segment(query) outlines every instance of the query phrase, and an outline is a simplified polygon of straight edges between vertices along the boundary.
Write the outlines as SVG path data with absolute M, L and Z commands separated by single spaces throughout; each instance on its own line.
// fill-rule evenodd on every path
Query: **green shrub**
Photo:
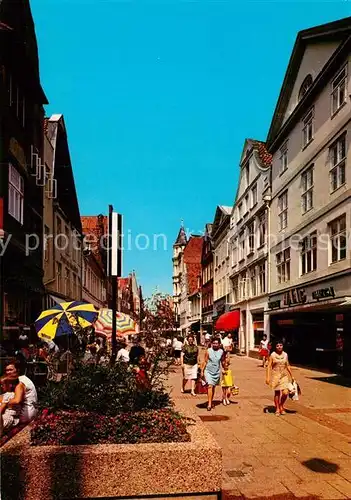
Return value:
M 136 381 L 135 374 L 121 362 L 112 366 L 92 365 L 78 365 L 70 377 L 58 383 L 48 382 L 39 392 L 39 409 L 47 409 L 51 412 L 62 410 L 76 410 L 80 412 L 90 412 L 110 416 L 115 416 L 121 413 L 130 412 L 137 412 L 143 410 L 169 408 L 172 404 L 169 396 L 161 384 L 155 388 L 140 387 Z
M 34 423 L 31 432 L 31 445 L 64 445 L 105 444 L 147 443 L 160 442 L 176 442 L 189 441 L 190 437 L 187 431 L 188 420 L 170 409 L 141 411 L 137 413 L 122 413 L 115 417 L 88 412 L 77 412 L 62 411 L 50 414 L 46 409 Z

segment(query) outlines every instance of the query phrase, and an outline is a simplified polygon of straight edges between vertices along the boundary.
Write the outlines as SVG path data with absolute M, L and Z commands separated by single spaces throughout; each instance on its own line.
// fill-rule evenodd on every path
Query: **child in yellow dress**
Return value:
M 222 401 L 223 405 L 230 405 L 231 388 L 233 387 L 233 378 L 232 371 L 230 368 L 230 360 L 229 355 L 227 355 L 223 363 L 222 378 L 221 384 L 222 390 Z

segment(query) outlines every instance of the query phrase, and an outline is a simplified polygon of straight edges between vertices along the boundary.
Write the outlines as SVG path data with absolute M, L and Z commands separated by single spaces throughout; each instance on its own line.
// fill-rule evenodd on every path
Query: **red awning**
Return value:
M 238 329 L 240 325 L 240 310 L 235 310 L 226 313 L 220 316 L 216 323 L 215 328 L 216 330 L 225 331 L 230 331 Z

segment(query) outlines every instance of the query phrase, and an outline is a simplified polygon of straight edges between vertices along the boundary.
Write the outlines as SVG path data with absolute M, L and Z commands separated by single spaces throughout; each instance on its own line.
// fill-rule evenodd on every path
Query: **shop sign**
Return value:
M 15 138 L 12 137 L 10 140 L 9 147 L 9 151 L 16 159 L 20 165 L 24 168 L 26 168 L 26 157 L 23 149 Z
M 307 298 L 305 291 L 305 289 L 301 288 L 296 288 L 290 290 L 283 295 L 283 304 L 286 306 L 290 306 L 298 304 L 303 304 L 306 302 Z
M 326 287 L 328 288 L 319 289 L 313 292 L 312 293 L 312 298 L 318 301 L 318 300 L 322 299 L 331 298 L 335 298 L 335 294 L 334 287 Z
M 276 300 L 274 301 L 270 301 L 268 304 L 269 309 L 273 309 L 280 308 L 281 306 L 281 302 L 280 300 Z

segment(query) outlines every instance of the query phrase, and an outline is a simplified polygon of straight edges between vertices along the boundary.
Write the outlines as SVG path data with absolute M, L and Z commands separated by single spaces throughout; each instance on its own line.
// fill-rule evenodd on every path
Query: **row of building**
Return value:
M 0 0 L 0 224 L 0 323 L 5 331 L 18 324 L 31 325 L 42 309 L 63 301 L 82 300 L 92 303 L 98 308 L 110 305 L 111 297 L 111 285 L 106 275 L 108 222 L 106 215 L 81 216 L 76 190 L 66 125 L 62 114 L 45 117 L 43 108 L 48 102 L 40 82 L 38 50 L 33 19 L 28 0 L 18 2 Z M 119 278 L 117 309 L 137 317 L 140 312 L 141 292 L 134 271 L 126 278 Z
M 188 235 L 182 226 L 174 245 L 173 260 L 174 303 L 180 329 L 185 333 L 190 329 L 196 332 L 229 327 L 235 335 L 241 353 L 256 356 L 262 335 L 284 339 L 293 361 L 328 366 L 334 362 L 336 345 L 342 346 L 351 361 L 351 145 L 351 17 L 312 28 L 298 33 L 265 142 L 246 138 L 239 162 L 239 179 L 232 207 L 217 205 L 213 221 L 205 226 L 203 235 Z

